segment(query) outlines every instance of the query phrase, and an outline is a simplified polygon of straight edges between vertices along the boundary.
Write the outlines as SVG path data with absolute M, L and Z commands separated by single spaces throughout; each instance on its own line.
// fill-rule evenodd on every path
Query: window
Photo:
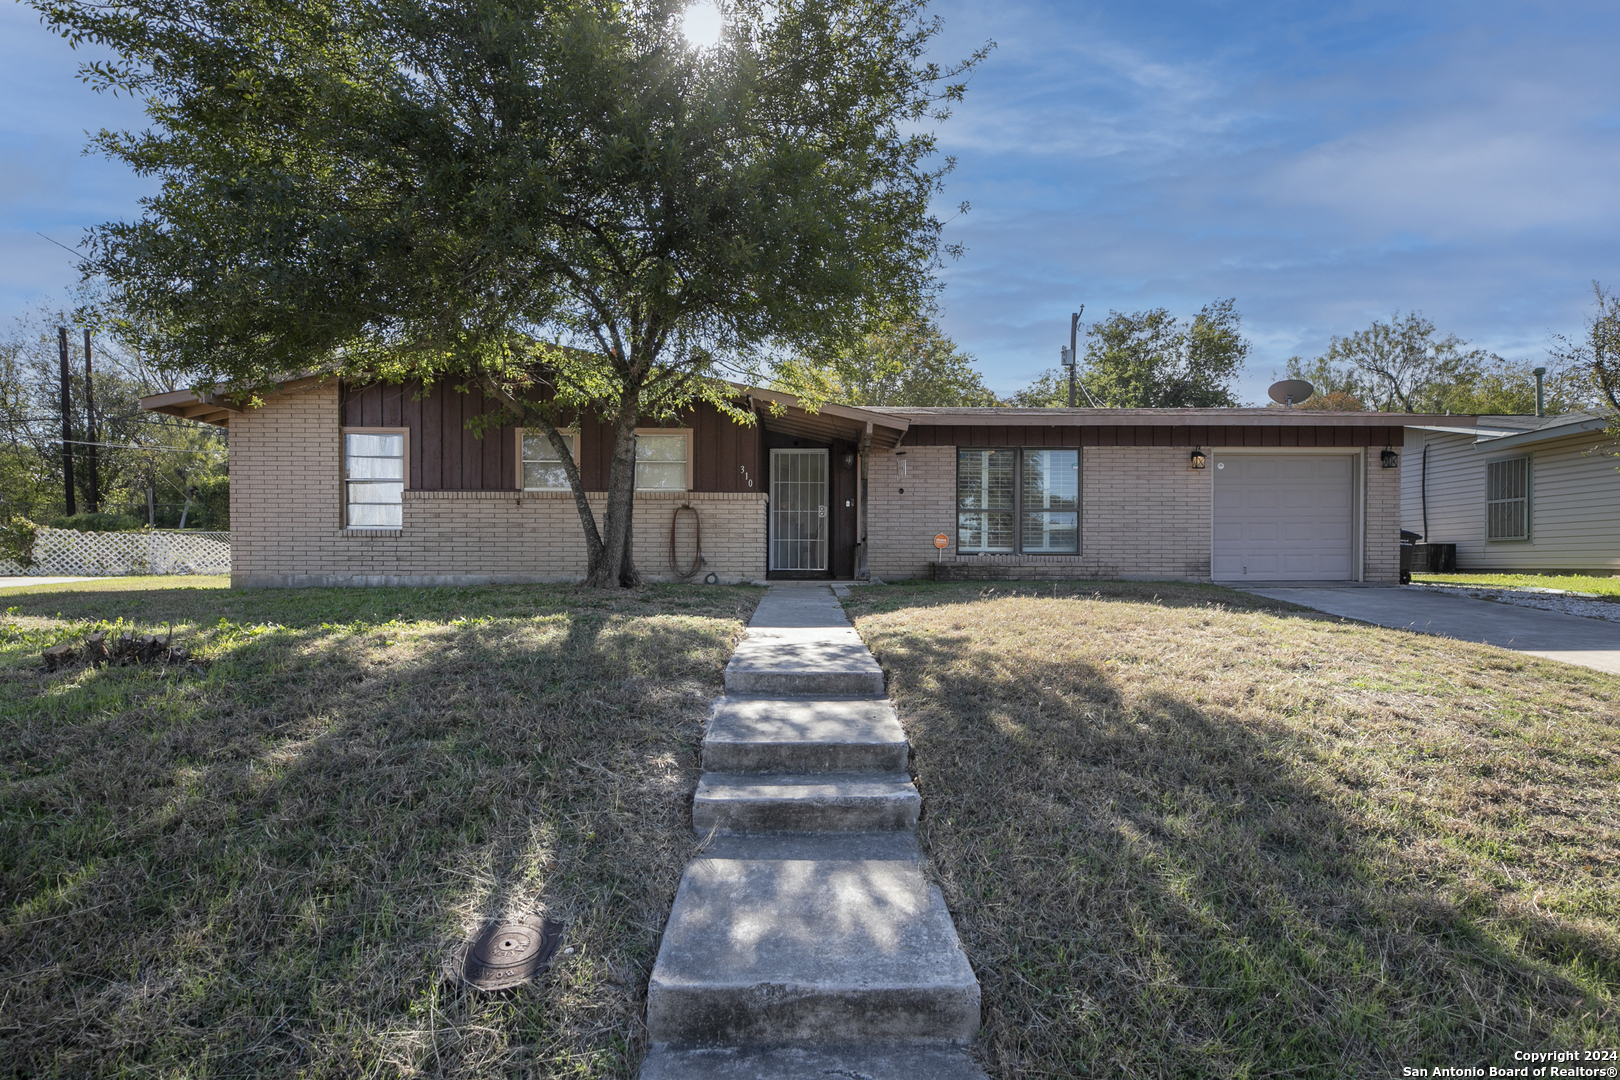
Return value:
M 1024 449 L 1022 453 L 1023 461 L 1021 494 L 1023 551 L 1028 552 L 1076 553 L 1078 545 L 1078 499 L 1079 491 L 1078 450 L 1038 450 Z
M 570 487 L 562 462 L 550 440 L 542 431 L 525 430 L 522 434 L 522 489 L 528 491 L 568 491 Z M 577 467 L 577 434 L 572 432 L 562 432 L 570 453 L 575 459 Z
M 1014 486 L 1017 454 L 1016 450 L 978 450 L 958 449 L 958 551 L 1011 552 L 1015 550 L 1015 519 Z
M 344 432 L 346 527 L 353 529 L 398 529 L 402 527 L 402 493 L 405 486 L 405 432 L 359 432 Z
M 1530 458 L 1526 456 L 1487 462 L 1487 504 L 1486 508 L 1487 540 L 1521 540 L 1529 538 L 1530 526 L 1529 492 Z
M 635 490 L 687 491 L 688 434 L 684 431 L 636 433 Z
M 958 450 L 958 551 L 966 553 L 995 553 L 1074 554 L 1078 552 L 1079 450 L 1009 449 L 982 450 L 962 448 Z

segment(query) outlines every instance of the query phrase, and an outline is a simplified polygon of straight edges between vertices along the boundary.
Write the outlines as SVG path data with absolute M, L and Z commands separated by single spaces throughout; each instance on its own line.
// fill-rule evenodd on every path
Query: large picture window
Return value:
M 689 443 L 687 431 L 666 432 L 638 432 L 636 436 L 635 490 L 668 491 L 683 491 L 687 489 L 688 447 Z
M 957 489 L 959 553 L 991 553 L 1076 554 L 1079 549 L 1079 451 L 1075 449 L 958 449 Z
M 344 437 L 345 525 L 351 529 L 398 529 L 402 527 L 402 495 L 405 485 L 406 436 L 404 432 L 362 432 L 346 431 Z
M 1487 462 L 1487 492 L 1486 504 L 1487 540 L 1521 540 L 1530 538 L 1530 458 L 1525 456 Z
M 525 491 L 566 491 L 571 489 L 560 457 L 545 432 L 525 430 L 522 435 L 522 486 Z M 564 438 L 577 464 L 577 434 L 570 432 L 561 432 Z

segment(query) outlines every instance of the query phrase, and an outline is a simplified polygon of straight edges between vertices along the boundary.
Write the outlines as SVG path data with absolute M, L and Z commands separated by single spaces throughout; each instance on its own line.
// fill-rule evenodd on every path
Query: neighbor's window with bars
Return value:
M 666 433 L 638 433 L 636 437 L 635 490 L 685 491 L 687 487 L 687 468 L 688 438 L 685 432 Z
M 570 487 L 561 459 L 549 438 L 542 432 L 525 430 L 522 437 L 522 465 L 523 489 L 527 491 L 568 491 Z M 570 452 L 577 464 L 577 434 L 570 432 L 561 432 Z
M 398 529 L 402 527 L 402 494 L 405 484 L 405 435 L 401 433 L 351 433 L 344 434 L 345 471 L 346 526 L 351 529 Z
M 1073 554 L 1078 552 L 1079 450 L 1009 449 L 988 450 L 959 448 L 957 487 L 959 553 L 992 553 Z
M 1528 539 L 1530 530 L 1530 503 L 1529 498 L 1530 458 L 1527 456 L 1487 462 L 1487 540 L 1517 540 Z

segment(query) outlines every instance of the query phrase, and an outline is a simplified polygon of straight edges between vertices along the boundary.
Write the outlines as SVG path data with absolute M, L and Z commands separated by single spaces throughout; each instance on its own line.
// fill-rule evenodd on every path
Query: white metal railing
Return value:
M 33 565 L 25 568 L 10 559 L 0 559 L 0 576 L 104 576 L 229 573 L 231 562 L 230 536 L 229 532 L 171 531 L 85 532 L 41 527 L 36 534 Z

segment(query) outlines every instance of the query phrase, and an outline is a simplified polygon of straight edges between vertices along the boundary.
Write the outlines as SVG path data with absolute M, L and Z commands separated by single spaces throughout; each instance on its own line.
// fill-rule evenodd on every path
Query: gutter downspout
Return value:
M 1423 541 L 1427 543 L 1428 524 L 1427 513 L 1427 478 L 1430 444 L 1425 437 L 1422 457 L 1420 486 L 1422 507 Z

